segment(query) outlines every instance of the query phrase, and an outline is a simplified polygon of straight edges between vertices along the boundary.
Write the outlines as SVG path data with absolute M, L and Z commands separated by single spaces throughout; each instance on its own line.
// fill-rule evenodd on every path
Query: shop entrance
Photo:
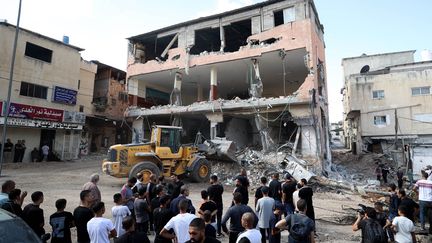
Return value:
M 40 145 L 39 148 L 40 153 L 42 153 L 41 147 L 45 145 L 45 144 L 49 146 L 50 152 L 49 156 L 48 157 L 49 160 L 52 160 L 53 151 L 54 147 L 55 136 L 56 134 L 56 130 L 41 129 Z M 42 154 L 41 155 L 42 157 Z

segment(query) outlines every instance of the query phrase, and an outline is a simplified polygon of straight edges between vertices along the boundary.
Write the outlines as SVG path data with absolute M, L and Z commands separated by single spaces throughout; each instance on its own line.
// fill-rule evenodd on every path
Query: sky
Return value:
M 87 60 L 95 60 L 126 71 L 127 43 L 126 38 L 144 33 L 181 22 L 237 8 L 263 1 L 261 0 L 162 0 L 156 1 L 140 0 L 22 0 L 22 7 L 20 27 L 60 40 L 64 35 L 69 36 L 70 44 L 83 48 L 82 57 Z M 425 49 L 432 49 L 431 13 L 432 1 L 428 0 L 314 0 L 321 23 L 324 27 L 324 36 L 326 47 L 326 63 L 330 118 L 330 122 L 336 122 L 342 119 L 342 98 L 340 91 L 343 86 L 343 74 L 341 66 L 341 58 L 359 56 L 364 53 L 373 54 L 410 50 L 417 50 L 416 60 L 420 61 L 419 52 Z M 0 20 L 5 19 L 10 23 L 16 25 L 19 0 L 0 0 Z M 5 48 L 0 42 L 0 48 Z

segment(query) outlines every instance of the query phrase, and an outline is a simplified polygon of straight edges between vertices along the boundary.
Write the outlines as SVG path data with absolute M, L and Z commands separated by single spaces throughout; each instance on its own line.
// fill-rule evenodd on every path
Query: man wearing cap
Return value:
M 266 243 L 266 235 L 270 235 L 269 228 L 270 230 L 269 224 L 271 215 L 273 214 L 273 209 L 275 204 L 275 200 L 268 195 L 269 193 L 269 187 L 265 186 L 264 185 L 261 189 L 263 196 L 262 198 L 261 198 L 257 201 L 256 210 L 259 219 L 258 224 L 259 229 L 260 227 L 260 232 L 262 236 L 261 239 L 262 243 Z

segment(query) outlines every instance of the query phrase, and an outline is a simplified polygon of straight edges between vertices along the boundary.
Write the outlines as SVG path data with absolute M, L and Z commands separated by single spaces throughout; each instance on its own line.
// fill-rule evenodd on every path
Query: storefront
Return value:
M 31 162 L 31 151 L 35 148 L 40 151 L 42 146 L 48 145 L 52 153 L 50 157 L 53 159 L 66 160 L 76 159 L 78 157 L 81 134 L 85 120 L 85 115 L 79 112 L 67 111 L 42 107 L 21 104 L 15 103 L 11 103 L 9 111 L 7 138 L 11 139 L 12 143 L 16 144 L 18 140 L 25 140 L 26 147 L 23 162 Z M 3 125 L 5 119 L 3 115 L 0 118 L 0 124 Z

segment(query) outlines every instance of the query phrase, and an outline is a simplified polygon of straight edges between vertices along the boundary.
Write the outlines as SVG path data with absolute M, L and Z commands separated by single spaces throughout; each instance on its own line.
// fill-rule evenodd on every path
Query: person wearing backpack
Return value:
M 285 219 L 280 220 L 276 225 L 276 227 L 282 230 L 284 229 L 288 229 L 289 233 L 288 239 L 288 243 L 315 243 L 314 233 L 315 229 L 315 222 L 307 216 L 306 217 L 307 203 L 304 199 L 300 199 L 297 203 L 297 207 L 300 213 L 289 214 Z
M 359 212 L 356 222 L 352 226 L 353 231 L 361 230 L 362 243 L 387 243 L 388 241 L 387 236 L 383 228 L 380 224 L 376 218 L 376 212 L 374 208 L 368 207 L 365 210 L 364 214 Z

